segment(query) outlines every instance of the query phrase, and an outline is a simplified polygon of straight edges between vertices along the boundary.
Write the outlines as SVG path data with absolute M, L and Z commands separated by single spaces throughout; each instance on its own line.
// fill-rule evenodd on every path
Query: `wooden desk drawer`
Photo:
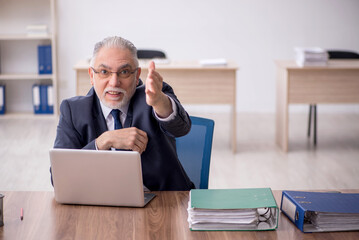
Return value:
M 329 69 L 325 70 L 319 69 L 313 69 L 305 70 L 302 69 L 298 70 L 291 70 L 288 72 L 289 78 L 289 82 L 288 87 L 289 91 L 288 98 L 289 103 L 355 103 L 359 102 L 359 70 L 347 70 Z

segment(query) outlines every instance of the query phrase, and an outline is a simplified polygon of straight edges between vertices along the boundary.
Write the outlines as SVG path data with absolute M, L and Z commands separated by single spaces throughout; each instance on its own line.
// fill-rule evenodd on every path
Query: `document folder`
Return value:
M 33 87 L 33 99 L 34 113 L 37 114 L 52 114 L 53 112 L 53 87 L 50 85 L 34 84 Z
M 279 210 L 270 188 L 254 188 L 252 189 L 192 189 L 190 192 L 190 196 L 188 210 L 188 216 L 189 228 L 192 230 L 276 230 L 278 223 L 278 218 Z
M 40 45 L 42 46 L 38 46 L 38 73 L 41 74 L 52 74 L 52 54 L 51 45 Z
M 290 191 L 282 191 L 281 210 L 302 232 L 318 232 L 341 231 L 346 231 L 359 230 L 359 194 L 324 192 L 312 192 Z

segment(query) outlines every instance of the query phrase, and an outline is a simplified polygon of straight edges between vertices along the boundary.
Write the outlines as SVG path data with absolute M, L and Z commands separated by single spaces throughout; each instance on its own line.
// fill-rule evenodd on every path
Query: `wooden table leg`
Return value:
M 237 133 L 236 126 L 236 109 L 235 105 L 236 107 L 235 103 L 232 108 L 233 108 L 232 113 L 232 129 L 230 129 L 232 138 L 232 152 L 235 153 L 236 153 L 236 145 L 237 147 L 236 138 Z
M 276 142 L 283 151 L 286 152 L 288 151 L 288 79 L 288 75 L 287 71 L 283 69 L 279 69 L 277 74 L 277 78 L 276 109 Z
M 232 129 L 229 130 L 232 130 L 232 152 L 235 153 L 236 153 L 237 141 L 236 142 L 237 137 L 236 120 L 236 113 L 237 115 L 236 108 L 236 90 L 237 92 L 236 85 L 236 72 L 234 72 L 233 81 L 233 90 L 232 115 Z

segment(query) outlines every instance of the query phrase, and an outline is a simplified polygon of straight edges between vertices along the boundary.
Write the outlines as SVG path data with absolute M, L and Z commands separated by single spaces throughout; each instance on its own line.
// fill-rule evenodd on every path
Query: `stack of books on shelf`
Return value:
M 47 37 L 48 35 L 48 29 L 47 25 L 28 25 L 26 28 L 27 32 L 27 36 L 30 37 Z
M 282 194 L 281 208 L 282 212 L 303 232 L 319 232 L 342 231 L 359 231 L 359 193 L 318 192 L 285 191 Z
M 295 58 L 297 65 L 302 67 L 305 66 L 326 66 L 328 61 L 328 55 L 327 51 L 323 49 L 318 47 L 310 48 L 300 48 L 298 47 L 294 49 L 295 51 Z
M 33 87 L 33 99 L 34 113 L 37 114 L 52 114 L 53 112 L 53 89 L 52 85 L 34 84 Z
M 189 228 L 192 230 L 276 230 L 278 223 L 278 215 L 279 211 L 277 205 L 270 188 L 256 188 L 252 189 L 192 189 L 190 192 L 190 196 L 188 206 L 188 216 Z

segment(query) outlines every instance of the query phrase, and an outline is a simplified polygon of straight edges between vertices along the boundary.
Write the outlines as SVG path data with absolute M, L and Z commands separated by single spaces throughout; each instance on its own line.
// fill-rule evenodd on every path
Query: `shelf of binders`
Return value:
M 36 0 L 28 1 L 24 0 L 10 1 L 1 1 L 0 22 L 4 22 L 0 27 L 0 88 L 4 88 L 0 96 L 0 118 L 54 118 L 58 117 L 57 104 L 57 80 L 56 61 L 57 57 L 56 46 L 57 39 L 56 0 Z M 40 99 L 40 111 L 35 107 L 37 106 L 34 102 L 34 91 L 34 86 L 39 86 L 43 90 L 42 86 L 51 86 L 51 90 L 47 91 L 47 95 L 42 91 L 36 99 Z M 51 102 L 51 109 L 44 109 L 44 99 Z
M 25 73 L 9 72 L 0 73 L 0 85 L 4 87 L 1 95 L 2 99 L 0 102 L 0 118 L 48 118 L 48 117 L 52 118 L 56 117 L 56 106 L 54 106 L 56 102 L 54 88 L 56 89 L 56 77 L 54 73 L 53 75 L 51 44 L 45 45 L 38 45 L 37 49 L 38 59 L 37 57 L 38 65 L 38 73 L 34 72 Z M 14 91 L 18 86 L 18 82 L 22 82 L 22 87 L 17 89 L 15 94 L 19 94 L 22 104 L 20 108 L 18 104 L 17 106 L 18 98 L 15 101 L 14 98 L 5 97 L 7 91 L 10 97 L 14 95 Z M 28 104 L 30 99 L 28 97 L 32 92 L 32 107 Z M 32 86 L 32 90 L 30 92 L 23 89 L 30 90 Z M 31 112 L 31 107 L 34 110 Z M 51 86 L 51 88 L 47 87 Z
M 52 81 L 44 80 L 40 81 L 36 80 L 34 84 L 33 80 L 26 83 L 23 89 L 26 93 L 26 89 L 31 89 L 31 95 L 32 101 L 28 98 L 24 97 L 22 101 L 26 100 L 27 104 L 29 99 L 32 103 L 28 104 L 28 106 L 24 108 L 15 110 L 14 106 L 17 106 L 16 102 L 7 101 L 5 96 L 7 87 L 12 86 L 12 90 L 10 92 L 10 96 L 14 91 L 13 86 L 5 84 L 0 84 L 0 118 L 27 118 L 31 117 L 48 118 L 53 118 L 58 117 L 54 113 L 54 89 L 52 84 L 50 82 Z M 20 93 L 20 98 L 27 94 Z M 11 107 L 8 109 L 9 105 Z

